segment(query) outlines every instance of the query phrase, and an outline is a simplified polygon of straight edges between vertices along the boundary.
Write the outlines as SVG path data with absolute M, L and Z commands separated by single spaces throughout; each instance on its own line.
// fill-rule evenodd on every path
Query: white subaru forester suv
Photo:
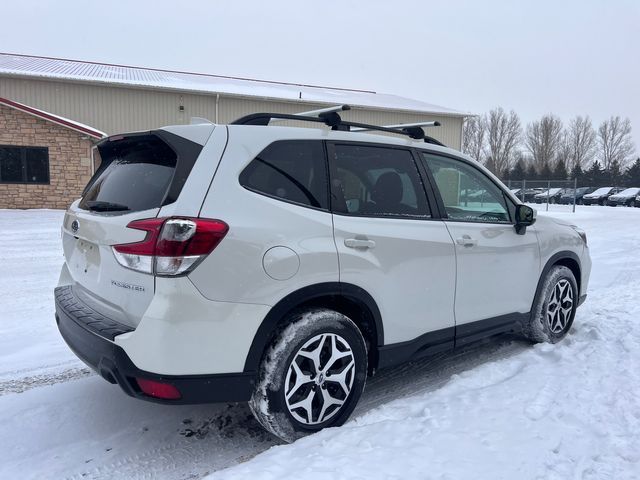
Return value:
M 65 260 L 55 293 L 57 326 L 71 349 L 100 375 L 134 397 L 170 404 L 248 401 L 259 423 L 286 442 L 323 428 L 344 424 L 358 402 L 368 376 L 377 370 L 505 332 L 520 332 L 534 342 L 558 342 L 570 330 L 577 307 L 585 300 L 591 264 L 586 237 L 582 230 L 549 217 L 536 219 L 534 210 L 522 204 L 496 177 L 472 159 L 425 136 L 421 129 L 375 127 L 343 121 L 335 111 L 315 117 L 256 113 L 228 125 L 197 124 L 112 136 L 99 143 L 100 165 L 81 196 L 66 212 L 62 229 Z M 332 129 L 270 126 L 272 118 L 324 123 Z M 368 127 L 399 135 L 374 135 L 353 130 Z

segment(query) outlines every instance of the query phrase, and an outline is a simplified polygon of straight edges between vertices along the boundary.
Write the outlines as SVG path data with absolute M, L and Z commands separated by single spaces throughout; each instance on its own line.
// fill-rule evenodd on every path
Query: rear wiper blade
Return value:
M 103 201 L 87 201 L 86 204 L 90 211 L 127 211 L 131 209 L 128 206 L 121 204 Z

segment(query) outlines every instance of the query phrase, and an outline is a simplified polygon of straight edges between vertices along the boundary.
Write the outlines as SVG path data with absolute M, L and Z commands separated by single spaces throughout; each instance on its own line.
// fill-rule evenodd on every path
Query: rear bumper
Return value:
M 118 384 L 127 395 L 158 403 L 173 404 L 189 404 L 249 401 L 255 381 L 255 373 L 250 372 L 222 374 L 178 376 L 174 375 L 162 375 L 145 371 L 136 367 L 124 350 L 109 339 L 118 335 L 118 328 L 123 328 L 125 333 L 131 329 L 104 318 L 92 311 L 73 295 L 72 286 L 55 288 L 56 308 L 56 320 L 60 333 L 70 348 L 78 357 L 110 383 Z M 143 393 L 137 385 L 136 377 L 171 384 L 179 390 L 182 398 L 175 400 L 165 400 L 149 396 Z M 105 323 L 109 328 L 96 328 Z

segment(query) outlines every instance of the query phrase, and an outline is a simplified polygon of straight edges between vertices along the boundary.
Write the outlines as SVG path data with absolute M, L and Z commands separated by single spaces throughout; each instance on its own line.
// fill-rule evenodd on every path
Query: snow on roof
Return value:
M 0 105 L 4 105 L 9 107 L 32 115 L 63 126 L 84 134 L 88 135 L 94 138 L 99 139 L 107 136 L 107 134 L 94 128 L 76 121 L 47 112 L 7 99 L 0 97 Z
M 399 96 L 364 90 L 338 88 L 214 75 L 109 64 L 54 58 L 5 53 L 0 53 L 0 74 L 35 77 L 41 77 L 49 79 L 81 81 L 126 86 L 135 86 L 205 93 L 217 93 L 233 95 L 268 98 L 329 104 L 348 104 L 355 107 L 364 107 L 425 113 L 463 117 L 471 114 Z

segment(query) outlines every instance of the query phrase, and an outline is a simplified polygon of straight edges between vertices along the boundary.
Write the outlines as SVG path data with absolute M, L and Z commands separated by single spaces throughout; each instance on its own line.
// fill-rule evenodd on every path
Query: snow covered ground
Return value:
M 343 428 L 329 430 L 284 446 L 261 430 L 245 405 L 183 406 L 169 407 L 133 400 L 85 369 L 60 339 L 53 320 L 53 290 L 62 260 L 59 238 L 60 211 L 0 211 L 0 401 L 0 478 L 199 478 L 215 471 L 210 478 L 291 478 L 578 479 L 640 479 L 640 209 L 580 206 L 575 214 L 557 205 L 549 214 L 572 220 L 587 230 L 594 263 L 588 301 L 579 309 L 573 332 L 559 345 L 530 345 L 516 337 L 503 337 L 383 372 L 370 380 L 354 417 Z

